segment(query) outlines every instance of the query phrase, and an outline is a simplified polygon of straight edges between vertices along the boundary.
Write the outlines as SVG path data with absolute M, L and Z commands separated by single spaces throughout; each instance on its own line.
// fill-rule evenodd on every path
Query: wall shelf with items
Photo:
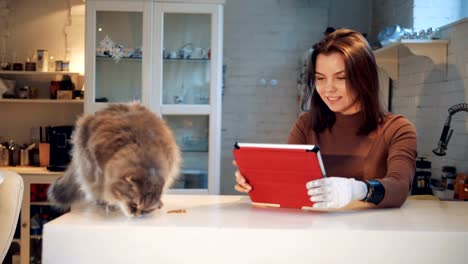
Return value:
M 82 94 L 75 93 L 71 90 L 81 90 L 84 80 L 84 76 L 77 72 L 54 71 L 50 72 L 24 71 L 0 71 L 0 77 L 4 83 L 7 89 L 2 95 L 0 99 L 0 119 L 9 121 L 0 123 L 0 137 L 4 141 L 14 140 L 15 143 L 22 145 L 31 143 L 31 130 L 33 127 L 50 126 L 73 125 L 78 117 L 83 113 L 84 104 L 84 100 L 79 98 Z M 58 99 L 49 99 L 55 95 Z M 68 91 L 58 92 L 60 90 L 66 90 Z
M 374 50 L 374 53 L 378 66 L 385 70 L 393 80 L 399 80 L 399 59 L 401 55 L 401 49 L 405 47 L 415 55 L 429 57 L 433 62 L 441 71 L 446 72 L 447 68 L 447 58 L 448 40 L 428 40 L 406 39 L 391 44 L 380 49 Z
M 2 70 L 1 72 L 0 70 L 0 75 L 79 75 L 79 73 L 78 72 L 74 72 L 56 71 L 47 72 L 29 71 L 8 71 Z

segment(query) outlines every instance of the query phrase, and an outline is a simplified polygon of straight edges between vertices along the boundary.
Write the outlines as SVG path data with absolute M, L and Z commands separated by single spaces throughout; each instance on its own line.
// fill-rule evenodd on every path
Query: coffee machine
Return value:
M 48 135 L 50 147 L 50 159 L 49 166 L 46 168 L 51 171 L 65 171 L 67 167 L 71 160 L 70 152 L 72 148 L 71 137 L 74 127 L 72 126 L 56 126 L 54 127 L 50 127 L 48 131 Z

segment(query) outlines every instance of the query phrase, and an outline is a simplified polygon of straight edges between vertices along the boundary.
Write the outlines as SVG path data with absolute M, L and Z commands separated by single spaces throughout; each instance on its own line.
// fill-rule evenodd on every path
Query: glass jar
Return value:
M 442 169 L 441 179 L 442 187 L 445 190 L 454 190 L 454 187 L 456 175 L 456 168 L 452 166 L 443 166 Z
M 411 192 L 413 195 L 424 194 L 432 194 L 432 190 L 430 189 L 431 171 L 431 162 L 427 160 L 423 157 L 421 157 L 416 160 L 416 167 L 415 174 L 413 180 L 412 188 Z

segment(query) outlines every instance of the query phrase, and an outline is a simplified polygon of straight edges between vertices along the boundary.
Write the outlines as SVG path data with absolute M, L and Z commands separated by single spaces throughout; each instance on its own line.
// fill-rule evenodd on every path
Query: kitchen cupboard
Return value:
M 170 192 L 184 193 L 215 194 L 219 193 L 222 74 L 222 57 L 223 1 L 208 0 L 178 1 L 123 1 L 89 0 L 86 4 L 85 84 L 86 88 L 84 109 L 85 113 L 92 113 L 112 103 L 139 101 L 165 120 L 172 129 L 182 152 L 184 162 L 179 179 L 175 183 Z
M 68 77 L 78 91 L 82 85 L 82 77 L 79 73 L 71 72 L 5 71 L 0 71 L 0 76 L 10 88 L 7 94 L 12 94 L 20 88 L 27 86 L 35 93 L 34 99 L 0 98 L 0 119 L 4 121 L 0 123 L 0 142 L 12 140 L 16 143 L 22 145 L 32 143 L 31 127 L 65 125 L 73 125 L 78 116 L 83 113 L 83 99 L 75 99 L 71 100 L 63 99 L 50 99 L 50 87 L 51 81 L 59 81 Z M 61 176 L 63 172 L 50 172 L 45 167 L 18 166 L 14 167 L 0 167 L 2 169 L 15 171 L 22 176 L 24 183 L 24 196 L 22 201 L 21 212 L 17 229 L 19 233 L 12 242 L 19 245 L 20 264 L 33 263 L 41 263 L 42 239 L 42 226 L 48 221 L 63 213 L 51 207 L 44 196 L 39 202 L 31 194 L 31 190 L 38 188 L 45 190 L 46 184 L 50 184 Z
M 14 171 L 22 176 L 24 184 L 24 194 L 22 202 L 20 217 L 18 223 L 20 232 L 19 239 L 16 237 L 12 243 L 19 243 L 20 247 L 20 264 L 35 263 L 42 263 L 42 228 L 45 223 L 62 214 L 63 212 L 50 206 L 50 204 L 44 199 L 36 199 L 31 196 L 35 193 L 31 191 L 34 185 L 41 185 L 50 184 L 63 175 L 63 172 L 49 172 L 46 168 L 36 167 L 7 167 L 3 169 Z

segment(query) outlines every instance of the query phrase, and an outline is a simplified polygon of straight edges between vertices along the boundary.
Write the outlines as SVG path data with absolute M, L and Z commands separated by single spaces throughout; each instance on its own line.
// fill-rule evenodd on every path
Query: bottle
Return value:
M 6 147 L 0 144 L 0 166 L 6 167 L 10 165 L 10 160 L 9 149 Z
M 15 144 L 16 143 L 12 140 L 10 140 L 8 150 L 9 148 L 9 156 L 10 164 L 11 166 L 15 166 L 20 164 L 20 155 L 19 146 Z

